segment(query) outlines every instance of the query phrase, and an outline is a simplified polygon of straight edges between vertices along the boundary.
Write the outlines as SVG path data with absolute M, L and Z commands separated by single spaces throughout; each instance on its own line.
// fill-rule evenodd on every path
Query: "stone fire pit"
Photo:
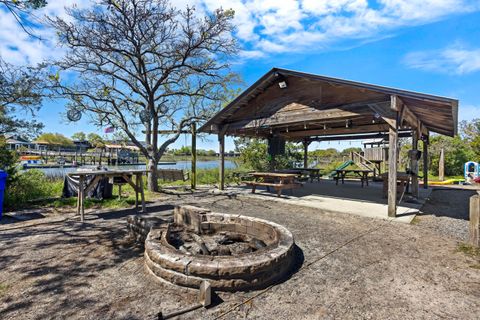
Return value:
M 145 258 L 148 269 L 155 275 L 172 283 L 183 286 L 198 288 L 204 280 L 209 281 L 213 289 L 229 291 L 251 289 L 267 286 L 279 280 L 291 271 L 294 261 L 294 240 L 292 234 L 284 227 L 268 221 L 251 217 L 211 212 L 205 209 L 189 206 L 175 207 L 173 223 L 165 223 L 152 227 L 145 240 Z

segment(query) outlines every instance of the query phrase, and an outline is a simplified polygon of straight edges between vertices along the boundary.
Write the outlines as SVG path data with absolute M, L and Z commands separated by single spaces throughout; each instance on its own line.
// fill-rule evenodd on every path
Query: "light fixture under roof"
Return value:
M 286 81 L 282 81 L 278 83 L 279 87 L 282 89 L 283 89 L 287 88 L 287 84 Z

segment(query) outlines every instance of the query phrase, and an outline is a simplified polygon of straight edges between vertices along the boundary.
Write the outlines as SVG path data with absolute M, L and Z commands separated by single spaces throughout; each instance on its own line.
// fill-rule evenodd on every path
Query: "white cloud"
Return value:
M 434 72 L 450 74 L 454 73 L 460 75 L 480 71 L 480 48 L 470 49 L 457 45 L 455 46 L 446 48 L 441 50 L 421 51 L 412 52 L 406 55 L 404 59 L 404 63 L 411 68 Z
M 459 121 L 476 119 L 480 118 L 480 106 L 470 105 L 460 105 L 459 110 Z
M 222 7 L 226 9 L 231 8 L 235 10 L 236 37 L 249 49 L 241 53 L 241 58 L 262 58 L 269 54 L 289 52 L 297 52 L 325 50 L 333 45 L 347 41 L 362 42 L 383 38 L 391 32 L 400 28 L 433 22 L 454 15 L 480 10 L 479 0 L 320 0 L 172 0 L 172 4 L 181 10 L 188 5 L 196 7 L 199 14 Z M 49 57 L 61 54 L 54 45 L 54 33 L 47 29 L 40 29 L 41 34 L 47 41 L 41 43 L 24 35 L 19 27 L 5 11 L 0 10 L 0 54 L 7 58 L 22 62 L 37 62 Z M 48 6 L 37 13 L 40 17 L 45 14 L 66 17 L 64 7 L 74 4 L 80 7 L 90 6 L 93 1 L 81 0 L 49 1 Z M 472 67 L 466 61 L 462 66 L 466 73 Z M 460 52 L 451 52 L 458 60 L 462 60 Z

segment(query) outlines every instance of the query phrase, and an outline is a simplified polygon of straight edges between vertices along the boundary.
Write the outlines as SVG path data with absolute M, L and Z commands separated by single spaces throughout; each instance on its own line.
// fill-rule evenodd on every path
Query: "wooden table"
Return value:
M 302 186 L 302 184 L 295 181 L 297 174 L 288 173 L 270 172 L 254 172 L 249 174 L 254 178 L 255 181 L 249 181 L 245 184 L 252 186 L 252 193 L 255 193 L 256 187 L 259 186 L 264 186 L 268 188 L 273 187 L 276 191 L 278 196 L 280 197 L 283 189 L 292 189 L 297 188 Z
M 411 174 L 409 174 L 405 172 L 397 172 L 397 183 L 399 187 L 397 190 L 397 193 L 403 194 L 404 190 L 408 193 L 409 187 L 411 180 Z M 383 173 L 381 176 L 383 181 L 383 197 L 386 198 L 388 194 L 388 171 L 387 173 Z
M 311 183 L 315 179 L 317 179 L 317 181 L 320 181 L 320 169 L 314 168 L 293 168 L 291 169 L 283 169 L 275 171 L 275 172 L 280 173 L 286 173 L 295 174 L 300 178 L 302 175 L 307 174 L 308 176 L 308 180 L 309 178 Z
M 110 178 L 119 177 L 123 178 L 126 182 L 132 186 L 136 194 L 135 205 L 138 210 L 138 196 L 140 192 L 142 205 L 142 212 L 146 211 L 144 191 L 143 188 L 143 181 L 142 176 L 149 171 L 145 170 L 111 170 L 107 171 L 93 170 L 91 171 L 79 171 L 68 173 L 68 176 L 79 180 L 78 194 L 77 199 L 77 214 L 79 214 L 83 223 L 84 221 L 84 199 L 86 194 L 95 187 L 100 180 L 106 177 Z M 86 176 L 95 176 L 88 185 L 86 183 Z M 130 178 L 130 177 L 135 176 L 135 182 Z
M 320 171 L 322 169 L 316 168 L 296 168 L 293 170 L 300 170 L 303 172 L 307 172 L 309 176 L 310 180 L 310 182 L 313 182 L 314 179 L 317 179 L 317 181 L 320 181 L 321 176 Z
M 368 187 L 368 175 L 374 171 L 363 169 L 336 169 L 336 175 L 334 178 L 336 181 L 337 186 L 338 184 L 338 180 L 342 179 L 341 180 L 344 185 L 344 181 L 347 174 L 351 174 L 351 173 L 359 177 L 360 177 L 362 187 L 364 187 L 364 182 Z

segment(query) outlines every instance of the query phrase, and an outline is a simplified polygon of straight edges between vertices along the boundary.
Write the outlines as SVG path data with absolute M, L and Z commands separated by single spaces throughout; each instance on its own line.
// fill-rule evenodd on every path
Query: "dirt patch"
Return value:
M 219 212 L 248 215 L 273 221 L 286 227 L 292 232 L 301 253 L 303 262 L 298 271 L 283 282 L 265 290 L 234 293 L 220 293 L 215 307 L 206 310 L 201 309 L 185 315 L 185 319 L 359 319 L 394 319 L 441 318 L 476 319 L 480 308 L 480 270 L 472 267 L 480 263 L 478 257 L 458 250 L 458 241 L 421 222 L 416 225 L 407 225 L 343 214 L 332 213 L 265 200 L 195 194 L 169 197 L 152 210 L 171 210 L 169 205 L 188 204 L 204 207 Z M 132 210 L 119 210 L 114 212 L 87 215 L 87 221 L 83 226 L 72 213 L 57 214 L 32 221 L 0 225 L 0 289 L 0 315 L 0 319 L 42 319 L 55 318 L 84 319 L 155 319 L 159 311 L 167 313 L 196 303 L 197 291 L 176 286 L 158 281 L 144 269 L 143 248 L 125 239 L 127 229 L 124 221 Z M 447 204 L 442 204 L 442 210 L 446 210 Z

